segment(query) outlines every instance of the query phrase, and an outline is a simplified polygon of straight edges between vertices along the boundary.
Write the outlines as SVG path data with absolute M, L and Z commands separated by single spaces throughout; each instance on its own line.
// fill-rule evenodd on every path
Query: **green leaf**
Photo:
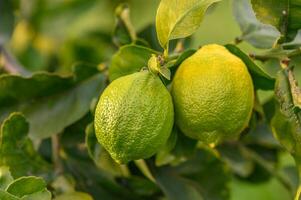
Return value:
M 136 33 L 132 24 L 130 20 L 130 10 L 127 4 L 120 4 L 116 9 L 115 13 L 116 17 L 116 24 L 113 33 L 113 41 L 117 46 L 121 46 L 132 43 L 132 42 L 136 41 L 137 37 L 136 38 Z
M 301 46 L 301 30 L 299 30 L 295 38 L 290 42 L 288 42 L 281 45 L 286 49 L 295 49 Z
M 169 169 L 160 169 L 156 172 L 156 176 L 157 183 L 161 188 L 169 200 L 182 200 L 184 199 L 187 200 L 204 200 L 204 199 L 199 188 L 198 189 L 197 183 L 188 179 L 184 178 L 178 176 L 173 174 Z
M 168 164 L 175 165 L 177 165 L 186 161 L 195 153 L 197 141 L 186 137 L 183 133 L 182 134 L 178 128 L 174 127 L 172 133 L 165 146 L 157 153 L 155 162 L 156 166 L 160 166 Z
M 27 136 L 29 127 L 28 123 L 22 115 L 18 113 L 13 113 L 4 121 L 1 128 L 0 139 L 0 166 L 8 166 L 12 174 L 15 178 L 27 175 L 36 174 L 38 173 L 41 174 L 48 172 L 49 166 L 39 155 L 34 149 L 31 140 Z
M 248 68 L 250 74 L 251 74 L 253 81 L 253 82 L 255 89 L 269 90 L 273 90 L 274 89 L 275 79 L 270 76 L 251 60 L 252 59 L 237 47 L 234 45 L 228 44 L 224 46 L 230 51 L 230 52 L 238 57 L 245 63 Z
M 242 32 L 242 35 L 238 39 L 243 40 L 248 42 L 252 45 L 257 48 L 261 48 L 265 49 L 272 48 L 275 43 L 280 36 L 280 34 L 278 30 L 274 27 L 273 26 L 264 24 L 258 21 L 255 15 L 249 0 L 235 0 L 237 1 L 233 1 L 233 13 L 235 18 L 239 25 Z
M 298 0 L 251 0 L 253 8 L 255 12 L 258 19 L 264 23 L 273 25 L 284 35 L 285 41 L 289 41 L 293 39 L 298 31 L 301 27 L 301 14 L 300 10 L 301 6 L 301 2 Z M 286 13 L 284 16 L 284 12 Z
M 87 72 L 88 68 L 85 68 L 87 71 L 82 73 L 83 69 L 81 70 L 77 69 L 77 73 L 81 73 L 74 76 L 63 77 L 58 75 L 46 73 L 39 73 L 27 78 L 18 76 L 6 75 L 0 77 L 0 119 L 2 119 L 12 112 L 22 112 L 30 123 L 30 128 L 29 133 L 30 137 L 39 139 L 49 137 L 60 132 L 65 128 L 81 118 L 89 111 L 91 101 L 99 96 L 105 85 L 105 77 L 101 74 L 92 75 Z
M 30 176 L 31 177 L 22 177 L 14 181 L 9 185 L 8 186 L 6 190 L 0 190 L 0 199 L 3 200 L 51 200 L 51 193 L 47 190 L 45 181 L 42 178 Z
M 114 161 L 110 156 L 108 152 L 103 148 L 97 140 L 94 129 L 94 123 L 92 123 L 87 126 L 86 131 L 86 144 L 89 155 L 93 160 L 97 166 L 97 167 L 114 176 L 120 176 L 122 175 L 122 171 L 121 166 Z
M 164 148 L 160 149 L 156 155 L 156 159 L 155 162 L 156 166 L 161 166 L 167 164 L 168 164 L 175 159 L 175 156 L 171 154 L 170 153 L 175 146 L 177 142 L 177 139 L 178 135 L 175 129 L 173 129 L 171 134 L 166 143 L 163 147 Z
M 156 27 L 158 39 L 161 46 L 165 49 L 169 48 L 168 47 L 169 40 L 187 37 L 191 35 L 198 29 L 208 7 L 214 3 L 221 0 L 182 0 L 178 1 L 166 0 L 161 0 L 160 4 L 157 11 L 156 22 Z
M 229 186 L 231 179 L 230 172 L 225 165 L 211 150 L 207 149 L 198 150 L 198 151 L 191 155 L 190 159 L 183 163 L 174 167 L 164 167 L 153 169 L 154 175 L 158 184 L 169 199 L 178 200 L 186 199 L 189 200 L 197 200 L 201 199 L 216 200 L 224 200 L 229 199 L 230 195 L 229 190 Z
M 278 72 L 277 80 L 276 83 L 275 92 L 277 99 L 276 109 L 276 113 L 271 122 L 272 129 L 275 137 L 281 144 L 281 145 L 289 151 L 294 158 L 297 166 L 299 177 L 299 186 L 296 193 L 295 200 L 300 199 L 301 185 L 301 121 L 301 90 L 298 86 L 292 70 L 292 69 L 288 67 Z
M 235 144 L 229 144 L 225 143 L 217 147 L 218 151 L 221 153 L 222 159 L 226 162 L 233 172 L 241 177 L 248 177 L 252 172 L 254 168 L 254 164 L 250 158 L 242 151 L 239 145 Z
M 20 199 L 10 194 L 9 193 L 2 190 L 0 190 L 0 199 L 3 200 L 20 200 Z
M 157 54 L 156 52 L 150 49 L 145 47 L 132 44 L 130 45 L 126 45 L 120 48 L 119 50 L 112 58 L 111 64 L 109 68 L 109 78 L 111 82 L 116 79 L 122 76 L 128 75 L 139 71 L 144 67 L 147 67 L 148 61 L 152 55 L 153 54 Z
M 1 1 L 0 2 L 0 11 L 1 15 L 0 20 L 0 45 L 1 45 L 7 42 L 9 39 L 13 31 L 14 27 L 15 20 L 14 13 L 14 1 L 10 0 L 3 0 Z
M 272 128 L 273 132 L 280 143 L 293 155 L 297 156 L 301 156 L 301 125 L 300 127 L 301 119 L 301 115 L 300 90 L 297 85 L 292 70 L 288 68 L 289 69 L 284 69 L 278 72 L 275 90 L 276 95 L 278 103 L 276 105 L 276 113 L 272 120 Z
M 10 172 L 8 168 L 9 167 L 1 166 L 0 169 L 0 190 L 2 190 L 6 189 L 9 184 L 13 181 L 13 177 L 12 177 Z
M 41 178 L 31 176 L 29 177 L 22 177 L 18 179 L 17 179 L 13 182 L 7 187 L 6 191 L 13 195 L 17 196 L 18 197 L 22 197 L 28 195 L 30 195 L 34 193 L 39 192 L 45 189 L 46 187 L 46 182 Z
M 53 200 L 93 200 L 93 199 L 89 194 L 81 192 L 69 192 L 71 193 L 67 193 L 60 195 Z
M 191 159 L 184 163 L 175 167 L 175 169 L 180 176 L 196 181 L 199 185 L 203 195 L 204 199 L 213 200 L 225 200 L 230 199 L 230 190 L 231 174 L 229 169 L 225 163 L 220 159 L 215 151 L 206 147 L 204 148 L 198 149 Z M 214 179 L 211 177 L 215 177 Z

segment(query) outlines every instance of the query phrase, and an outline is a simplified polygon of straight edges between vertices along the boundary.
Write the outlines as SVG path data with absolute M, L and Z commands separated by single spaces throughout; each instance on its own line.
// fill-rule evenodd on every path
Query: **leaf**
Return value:
M 0 11 L 1 15 L 0 20 L 0 45 L 2 45 L 7 42 L 12 34 L 14 27 L 15 20 L 14 13 L 14 1 L 10 0 L 4 0 L 0 1 Z
M 0 166 L 8 166 L 11 172 L 12 176 L 16 178 L 27 175 L 36 174 L 43 174 L 49 171 L 49 164 L 44 161 L 34 149 L 31 140 L 27 136 L 29 127 L 28 123 L 22 115 L 18 113 L 13 113 L 4 121 L 1 128 L 0 139 Z
M 203 196 L 201 194 L 200 190 L 197 186 L 197 183 L 188 179 L 183 178 L 173 174 L 167 169 L 161 169 L 156 172 L 156 179 L 158 184 L 161 188 L 169 200 L 182 200 L 184 199 L 187 200 L 204 200 Z
M 168 48 L 169 40 L 177 39 L 187 37 L 191 35 L 198 29 L 208 7 L 214 3 L 221 0 L 181 0 L 177 1 L 169 0 L 161 0 L 157 12 L 156 20 L 156 24 L 157 36 L 160 44 L 164 49 Z
M 31 176 L 29 177 L 22 177 L 18 179 L 17 179 L 13 182 L 7 187 L 6 191 L 13 195 L 17 196 L 18 197 L 22 197 L 28 195 L 30 195 L 34 193 L 39 192 L 45 189 L 46 187 L 46 182 L 41 178 Z
M 128 5 L 123 3 L 118 6 L 115 11 L 116 20 L 116 24 L 113 33 L 113 42 L 119 47 L 124 45 L 129 44 L 133 42 L 137 39 L 135 30 L 130 20 L 130 10 L 128 6 Z
M 230 51 L 230 52 L 238 57 L 245 63 L 248 68 L 250 74 L 251 74 L 253 81 L 253 82 L 255 89 L 269 90 L 273 90 L 274 89 L 275 79 L 271 77 L 251 60 L 251 58 L 243 52 L 237 47 L 234 45 L 228 44 L 224 46 Z
M 51 186 L 54 190 L 54 192 L 52 193 L 56 194 L 54 200 L 69 200 L 67 199 L 74 200 L 93 200 L 93 199 L 89 194 L 82 192 L 75 191 L 75 186 L 76 182 L 69 174 L 65 176 L 61 175 L 57 177 L 56 178 L 52 183 Z
M 0 190 L 0 199 L 3 200 L 51 200 L 51 193 L 47 190 L 46 185 L 46 183 L 42 178 L 30 176 L 28 177 L 22 177 L 11 182 L 8 186 L 4 192 L 4 190 Z
M 20 199 L 2 190 L 0 190 L 0 199 L 3 200 L 20 200 Z
M 112 58 L 111 64 L 109 68 L 109 78 L 111 82 L 116 79 L 122 76 L 128 75 L 139 71 L 144 67 L 147 67 L 148 61 L 152 55 L 153 54 L 157 54 L 156 52 L 148 48 L 141 46 L 132 44 L 130 45 L 126 45 L 120 48 L 119 50 Z
M 151 49 L 162 52 L 161 51 L 163 50 L 159 43 L 157 36 L 157 34 L 155 24 L 151 23 L 153 24 L 151 24 L 147 26 L 138 33 L 138 37 L 141 38 L 142 38 L 150 45 Z
M 93 200 L 93 199 L 89 194 L 81 192 L 69 192 L 71 193 L 67 193 L 60 195 L 53 200 Z
M 233 172 L 237 174 L 242 177 L 248 177 L 252 172 L 254 168 L 254 164 L 250 158 L 239 148 L 239 145 L 233 144 L 229 144 L 225 143 L 217 147 L 218 151 L 221 153 L 222 159 L 226 162 Z
M 0 169 L 0 190 L 2 190 L 6 189 L 9 184 L 13 181 L 13 177 L 12 177 L 10 172 L 8 168 L 9 167 L 1 166 Z
M 168 164 L 175 165 L 175 166 L 186 161 L 195 153 L 197 141 L 189 138 L 185 136 L 180 131 L 178 128 L 174 127 L 172 133 L 169 138 L 165 146 L 156 154 L 156 158 L 155 162 L 156 166 L 162 166 Z
M 175 146 L 177 142 L 177 139 L 178 135 L 175 129 L 176 128 L 174 128 L 171 133 L 165 145 L 160 149 L 156 155 L 156 159 L 155 162 L 156 166 L 161 166 L 169 163 L 175 159 L 175 157 L 169 153 L 171 152 L 171 151 Z
M 299 0 L 276 0 L 278 1 L 272 0 L 251 0 L 253 8 L 256 14 L 257 18 L 261 21 L 266 24 L 270 24 L 276 27 L 284 36 L 286 41 L 291 41 L 295 36 L 297 32 L 301 27 L 301 14 L 300 12 L 301 4 Z M 283 14 L 285 11 L 286 15 Z
M 121 166 L 114 161 L 109 154 L 101 145 L 97 140 L 94 129 L 94 123 L 92 123 L 87 126 L 86 131 L 86 144 L 89 155 L 93 160 L 97 166 L 97 167 L 114 176 L 120 176 L 122 175 L 122 171 Z
M 188 200 L 197 200 L 201 199 L 208 200 L 225 200 L 230 198 L 229 187 L 231 179 L 230 173 L 223 162 L 210 150 L 206 149 L 199 150 L 194 153 L 190 159 L 183 163 L 174 167 L 164 167 L 153 169 L 154 175 L 158 184 L 166 195 L 167 195 L 168 199 L 177 200 L 187 199 Z
M 283 47 L 287 49 L 295 49 L 301 46 L 301 30 L 299 30 L 295 38 L 290 42 L 282 44 Z
M 289 69 L 279 71 L 277 77 L 275 89 L 275 93 L 277 98 L 278 103 L 276 105 L 276 113 L 272 120 L 272 129 L 275 136 L 278 140 L 292 155 L 297 156 L 301 156 L 301 115 L 300 110 L 301 106 L 300 101 L 300 90 L 297 85 L 292 70 L 288 68 Z
M 242 32 L 242 34 L 239 38 L 240 40 L 244 40 L 248 42 L 252 45 L 257 48 L 261 48 L 265 49 L 272 48 L 277 39 L 281 36 L 278 30 L 274 27 L 273 26 L 264 24 L 258 21 L 255 15 L 249 0 L 235 0 L 237 1 L 233 1 L 233 13 L 235 18 L 239 25 Z
M 91 101 L 99 95 L 103 89 L 105 84 L 105 79 L 102 74 L 98 74 L 91 76 L 91 74 L 85 75 L 86 72 L 79 75 L 64 77 L 47 73 L 39 73 L 27 78 L 18 76 L 6 75 L 0 77 L 0 119 L 2 119 L 12 112 L 22 112 L 30 123 L 30 128 L 29 133 L 30 137 L 38 139 L 50 137 L 51 135 L 59 133 L 66 127 L 83 117 L 89 110 Z M 82 70 L 78 70 L 79 74 Z

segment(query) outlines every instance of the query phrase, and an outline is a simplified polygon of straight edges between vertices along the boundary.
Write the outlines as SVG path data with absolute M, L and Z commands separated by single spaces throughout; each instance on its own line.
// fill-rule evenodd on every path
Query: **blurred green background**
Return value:
M 110 62 L 110 58 L 118 48 L 112 44 L 111 35 L 115 22 L 114 11 L 117 5 L 122 2 L 126 2 L 130 5 L 132 23 L 138 33 L 154 21 L 159 0 L 130 0 L 126 1 L 112 0 L 21 0 L 20 8 L 17 14 L 16 26 L 11 40 L 8 47 L 24 67 L 32 71 L 37 71 L 44 70 L 63 73 L 69 73 L 73 64 L 79 61 L 83 61 L 97 64 Z M 214 6 L 210 9 L 197 33 L 192 37 L 191 48 L 197 48 L 202 45 L 210 43 L 215 43 L 222 44 L 233 43 L 236 37 L 240 36 L 241 32 L 232 14 L 232 1 L 228 0 L 223 0 L 222 2 Z M 286 190 L 275 178 L 267 182 L 253 184 L 234 178 L 231 185 L 232 191 L 232 200 L 285 200 L 290 199 L 289 194 Z M 272 63 L 268 63 L 265 65 L 260 64 L 272 75 L 277 71 L 278 64 Z M 239 46 L 246 52 L 257 52 L 259 51 L 243 41 Z M 281 165 L 288 166 L 293 164 L 292 158 L 284 153 Z M 260 100 L 265 101 L 270 95 L 270 93 L 260 92 Z

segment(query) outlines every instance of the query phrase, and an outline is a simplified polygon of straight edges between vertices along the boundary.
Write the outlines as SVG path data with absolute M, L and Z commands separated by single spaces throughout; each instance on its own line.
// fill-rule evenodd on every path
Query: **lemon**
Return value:
M 101 96 L 97 105 L 95 115 L 95 131 L 98 140 L 109 153 L 114 160 L 119 163 L 126 163 L 132 160 L 142 159 L 150 157 L 156 153 L 166 142 L 172 130 L 174 114 L 171 95 L 157 76 L 148 71 L 142 71 L 116 79 L 107 87 Z
M 172 95 L 174 103 L 176 123 L 185 135 L 199 140 L 207 144 L 217 144 L 222 141 L 236 139 L 243 130 L 247 126 L 251 116 L 254 99 L 254 92 L 252 80 L 245 64 L 239 58 L 232 54 L 223 46 L 212 44 L 203 47 L 194 54 L 183 62 L 176 73 L 172 85 Z

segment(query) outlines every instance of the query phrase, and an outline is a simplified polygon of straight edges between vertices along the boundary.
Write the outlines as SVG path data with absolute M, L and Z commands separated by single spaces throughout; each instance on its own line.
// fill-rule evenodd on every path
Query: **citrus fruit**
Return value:
M 170 94 L 161 81 L 157 76 L 148 71 L 142 71 L 119 78 L 112 82 L 105 90 L 101 96 L 97 105 L 95 116 L 95 131 L 98 140 L 109 153 L 114 160 L 119 163 L 126 163 L 132 160 L 147 158 L 155 154 L 166 142 L 172 130 L 174 114 L 172 100 Z
M 239 58 L 232 54 L 223 46 L 212 44 L 203 47 L 181 64 L 176 73 L 172 85 L 172 95 L 174 103 L 176 123 L 185 135 L 199 140 L 207 144 L 216 144 L 223 140 L 227 140 L 236 139 L 242 131 L 248 124 L 252 112 L 254 97 L 254 92 L 252 80 L 245 64 Z

